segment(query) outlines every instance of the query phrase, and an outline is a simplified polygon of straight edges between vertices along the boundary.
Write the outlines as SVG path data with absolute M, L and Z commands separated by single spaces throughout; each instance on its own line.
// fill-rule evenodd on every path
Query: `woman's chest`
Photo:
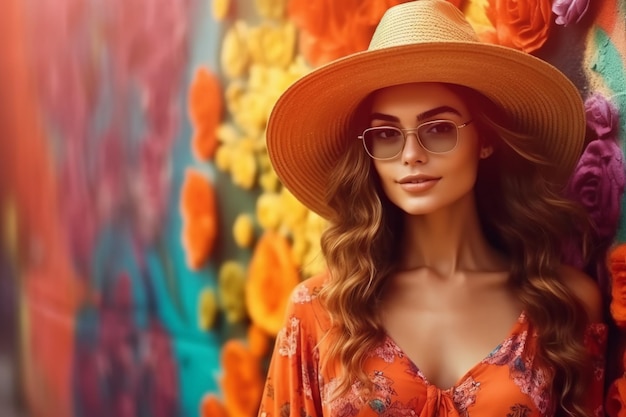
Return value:
M 551 415 L 550 383 L 544 372 L 536 366 L 531 355 L 524 355 L 529 340 L 527 331 L 511 335 L 487 356 L 470 369 L 450 388 L 442 389 L 431 383 L 421 371 L 391 339 L 387 338 L 372 351 L 364 364 L 364 369 L 372 382 L 371 395 L 365 399 L 360 393 L 358 385 L 345 395 L 329 401 L 333 386 L 333 379 L 322 377 L 325 414 L 335 417 L 372 416 L 441 416 L 526 417 Z

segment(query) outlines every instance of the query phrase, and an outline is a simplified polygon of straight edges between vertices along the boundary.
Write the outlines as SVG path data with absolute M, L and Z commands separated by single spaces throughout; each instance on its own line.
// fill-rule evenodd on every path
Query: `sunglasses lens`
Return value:
M 450 151 L 455 148 L 458 138 L 458 132 L 456 124 L 451 121 L 434 121 L 422 124 L 417 131 L 418 135 L 423 147 L 427 150 L 434 153 L 442 153 Z
M 403 131 L 394 127 L 373 127 L 365 130 L 362 136 L 364 145 L 367 152 L 370 156 L 376 159 L 391 159 L 397 156 L 403 150 L 405 138 Z M 458 139 L 458 127 L 454 122 L 446 120 L 437 120 L 424 123 L 417 128 L 417 133 L 420 142 L 424 149 L 433 153 L 444 153 L 453 150 L 456 146 Z
M 363 140 L 367 153 L 374 158 L 381 159 L 389 159 L 394 157 L 400 153 L 403 147 L 404 141 L 404 136 L 401 130 L 391 127 L 379 127 L 367 129 L 363 134 Z

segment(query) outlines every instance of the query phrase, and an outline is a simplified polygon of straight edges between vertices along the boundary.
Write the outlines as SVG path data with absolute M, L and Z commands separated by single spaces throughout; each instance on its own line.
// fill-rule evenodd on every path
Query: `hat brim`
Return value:
M 516 122 L 545 143 L 546 159 L 554 164 L 555 181 L 562 182 L 570 175 L 582 151 L 585 133 L 584 105 L 577 89 L 566 76 L 547 62 L 517 50 L 496 45 L 473 42 L 441 42 L 408 45 L 353 54 L 316 69 L 290 86 L 276 103 L 269 119 L 266 134 L 269 157 L 280 180 L 303 204 L 326 219 L 330 213 L 325 201 L 325 186 L 333 166 L 352 138 L 347 137 L 349 119 L 359 103 L 371 92 L 388 86 L 417 82 L 438 82 L 460 84 L 477 90 L 502 107 Z

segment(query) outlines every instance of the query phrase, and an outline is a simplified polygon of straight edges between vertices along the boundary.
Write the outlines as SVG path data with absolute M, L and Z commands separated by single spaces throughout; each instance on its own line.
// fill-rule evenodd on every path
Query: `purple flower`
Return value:
M 586 118 L 588 127 L 596 133 L 597 138 L 589 143 L 581 157 L 566 190 L 568 196 L 581 204 L 587 211 L 595 227 L 593 247 L 595 252 L 588 266 L 594 267 L 597 280 L 606 295 L 610 294 L 610 282 L 605 263 L 606 248 L 611 244 L 617 229 L 621 213 L 621 201 L 625 189 L 626 175 L 624 168 L 624 156 L 617 140 L 617 126 L 619 126 L 619 114 L 617 108 L 600 94 L 594 94 L 585 101 Z M 564 244 L 564 261 L 580 268 L 584 267 L 579 246 L 572 241 Z
M 588 8 L 590 0 L 555 0 L 552 6 L 552 12 L 557 16 L 556 23 L 560 25 L 566 26 L 572 23 L 577 23 L 582 19 Z
M 582 204 L 587 210 L 597 229 L 597 236 L 601 241 L 606 242 L 613 238 L 619 221 L 621 207 L 620 203 L 625 187 L 624 157 L 614 135 L 619 124 L 619 114 L 617 108 L 600 94 L 593 94 L 585 101 L 585 110 L 588 127 L 595 131 L 599 139 L 591 141 L 588 145 L 580 159 L 568 186 L 568 195 Z
M 616 133 L 616 128 L 619 123 L 619 113 L 617 107 L 612 103 L 599 94 L 594 94 L 585 101 L 585 106 L 587 125 L 594 130 L 598 137 L 598 138 L 603 139 L 609 137 L 612 133 Z
M 588 212 L 596 228 L 597 236 L 602 242 L 614 238 L 620 215 L 620 202 L 625 186 L 624 158 L 621 150 L 616 141 L 597 139 L 589 143 L 580 159 L 568 186 L 568 194 L 583 205 Z

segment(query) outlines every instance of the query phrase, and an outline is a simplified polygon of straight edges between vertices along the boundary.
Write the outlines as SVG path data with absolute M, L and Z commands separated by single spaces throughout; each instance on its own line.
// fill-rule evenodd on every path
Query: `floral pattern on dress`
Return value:
M 302 285 L 298 285 L 292 293 L 291 297 L 291 301 L 295 304 L 303 304 L 312 302 L 317 296 L 317 291 L 315 289 L 311 290 L 308 286 Z
M 453 401 L 457 409 L 461 415 L 468 415 L 468 408 L 476 402 L 476 395 L 480 388 L 480 382 L 475 381 L 471 376 L 466 379 L 458 386 L 454 388 L 453 393 Z
M 396 357 L 403 358 L 404 354 L 402 350 L 388 337 L 386 337 L 383 342 L 369 353 L 368 357 L 375 357 L 379 358 L 388 363 L 392 363 Z
M 276 345 L 278 352 L 281 356 L 286 356 L 290 357 L 296 354 L 297 350 L 297 343 L 299 336 L 299 329 L 300 321 L 293 315 L 288 322 L 288 326 L 282 328 L 279 332 L 277 336 L 277 340 Z
M 550 397 L 549 382 L 546 373 L 540 368 L 533 366 L 534 356 L 529 354 L 524 354 L 527 345 L 528 331 L 523 331 L 509 337 L 491 352 L 487 358 L 483 360 L 483 363 L 497 365 L 508 365 L 510 372 L 510 376 L 523 393 L 530 397 L 542 414 L 545 414 L 551 407 Z
M 531 411 L 529 407 L 523 404 L 516 404 L 512 406 L 511 405 L 510 411 L 511 412 L 506 415 L 506 417 L 526 417 L 530 416 Z
M 358 394 L 359 389 L 362 385 L 358 383 L 354 384 L 351 390 L 344 395 L 339 397 L 333 397 L 338 387 L 338 381 L 336 378 L 332 378 L 324 384 L 322 388 L 322 401 L 324 405 L 328 405 L 331 410 L 331 415 L 339 417 L 352 417 L 357 415 L 362 405 L 362 402 Z
M 330 318 L 317 296 L 323 283 L 321 277 L 303 284 L 293 292 L 283 328 L 278 334 L 259 414 L 264 417 L 505 417 L 552 417 L 556 400 L 550 397 L 551 381 L 549 372 L 542 371 L 534 355 L 537 348 L 537 334 L 531 323 L 522 315 L 505 340 L 485 358 L 468 371 L 460 383 L 443 391 L 429 383 L 420 370 L 389 337 L 384 338 L 372 348 L 363 367 L 373 384 L 370 395 L 364 395 L 362 382 L 355 382 L 345 394 L 337 396 L 339 364 L 334 363 L 322 368 L 319 359 L 326 356 L 334 340 L 324 336 L 329 328 Z M 598 417 L 603 416 L 603 383 L 598 378 L 603 372 L 607 327 L 601 323 L 588 326 L 584 341 L 586 348 L 597 367 L 596 372 L 589 376 L 591 384 L 588 390 L 588 414 Z

